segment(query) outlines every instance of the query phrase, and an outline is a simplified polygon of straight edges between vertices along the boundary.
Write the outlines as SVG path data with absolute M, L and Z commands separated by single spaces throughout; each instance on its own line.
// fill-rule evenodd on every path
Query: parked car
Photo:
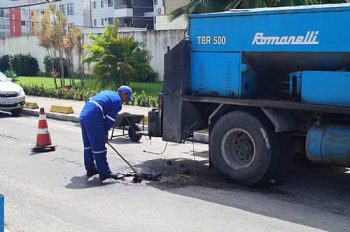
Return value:
M 3 111 L 11 112 L 13 116 L 19 116 L 23 109 L 25 101 L 25 94 L 23 88 L 17 84 L 13 83 L 11 78 L 6 77 L 3 73 L 0 72 L 0 110 Z

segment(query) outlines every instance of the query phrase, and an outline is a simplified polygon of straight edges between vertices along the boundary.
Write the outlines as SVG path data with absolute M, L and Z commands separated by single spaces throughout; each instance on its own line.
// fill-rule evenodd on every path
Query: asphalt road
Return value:
M 78 124 L 52 120 L 48 121 L 52 142 L 58 147 L 54 153 L 31 154 L 31 149 L 35 144 L 37 129 L 37 118 L 28 116 L 12 117 L 6 114 L 0 114 L 0 193 L 5 194 L 5 215 L 6 228 L 12 231 L 158 231 L 334 231 L 350 231 L 350 176 L 348 169 L 313 166 L 303 163 L 298 168 L 293 167 L 291 172 L 282 183 L 256 188 L 249 188 L 233 183 L 229 183 L 213 170 L 208 169 L 208 160 L 207 145 L 199 144 L 168 144 L 166 152 L 161 155 L 148 153 L 144 151 L 161 152 L 166 144 L 158 139 L 143 138 L 140 143 L 132 143 L 127 139 L 122 137 L 111 141 L 115 146 L 131 163 L 144 172 L 162 173 L 161 182 L 145 181 L 140 184 L 132 184 L 130 177 L 123 181 L 111 180 L 102 185 L 96 177 L 88 181 L 84 175 L 80 129 Z M 128 172 L 129 168 L 109 149 L 108 159 L 113 170 L 119 172 Z

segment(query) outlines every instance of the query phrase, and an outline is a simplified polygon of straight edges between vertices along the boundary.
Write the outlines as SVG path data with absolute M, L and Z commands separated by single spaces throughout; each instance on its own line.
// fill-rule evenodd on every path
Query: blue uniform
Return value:
M 101 176 L 107 176 L 111 174 L 111 172 L 106 158 L 107 152 L 105 145 L 105 139 L 109 130 L 113 125 L 118 112 L 122 109 L 122 101 L 118 92 L 110 91 L 103 91 L 92 98 L 86 103 L 80 115 L 80 118 L 82 133 L 84 148 L 84 164 L 87 171 L 89 171 L 97 169 Z

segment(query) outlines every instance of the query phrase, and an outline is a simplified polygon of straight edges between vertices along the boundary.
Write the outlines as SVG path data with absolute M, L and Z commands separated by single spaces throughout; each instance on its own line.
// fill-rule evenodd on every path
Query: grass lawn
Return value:
M 162 88 L 163 82 L 131 82 L 130 85 L 134 92 L 140 93 L 143 91 L 148 95 L 153 96 L 157 96 L 159 92 L 160 92 Z M 49 77 L 25 77 L 21 76 L 19 77 L 18 77 L 16 82 L 23 85 L 36 85 L 40 86 L 42 85 L 48 88 L 53 88 L 55 87 L 53 78 Z M 85 87 L 88 89 L 95 89 L 99 90 L 94 79 L 86 79 L 85 82 Z M 77 79 L 75 82 L 76 82 L 76 86 L 80 87 L 80 80 Z M 66 79 L 66 85 L 68 85 L 70 80 Z M 59 79 L 57 79 L 57 83 L 59 84 Z

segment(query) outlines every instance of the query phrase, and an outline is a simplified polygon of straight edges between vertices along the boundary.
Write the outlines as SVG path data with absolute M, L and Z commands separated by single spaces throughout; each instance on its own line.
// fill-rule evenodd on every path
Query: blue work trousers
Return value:
M 86 171 L 93 170 L 97 168 L 98 171 L 101 176 L 108 176 L 111 172 L 108 164 L 106 154 L 107 156 L 107 150 L 105 146 L 105 131 L 103 127 L 97 127 L 89 123 L 87 123 L 82 120 L 80 120 L 84 147 L 84 163 Z

